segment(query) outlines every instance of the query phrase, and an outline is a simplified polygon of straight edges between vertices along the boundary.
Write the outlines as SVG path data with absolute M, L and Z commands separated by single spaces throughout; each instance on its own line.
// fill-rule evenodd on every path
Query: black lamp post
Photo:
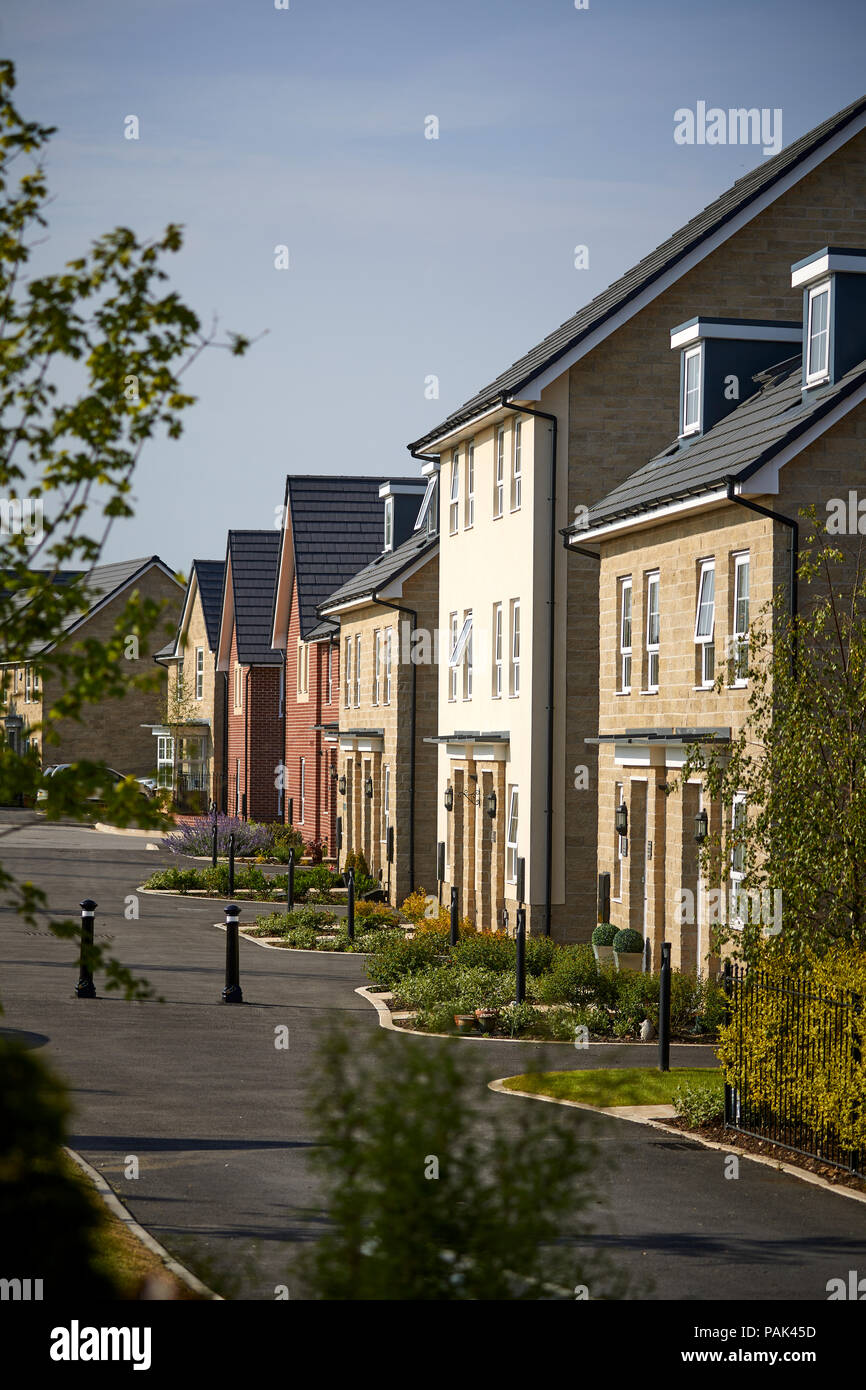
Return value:
M 694 818 L 694 837 L 696 842 L 700 845 L 706 840 L 708 833 L 708 815 L 706 809 L 702 809 Z
M 628 811 L 624 802 L 615 810 L 615 829 L 620 836 L 625 837 L 628 832 Z
M 444 799 L 444 805 L 447 812 L 453 811 L 454 797 L 453 787 L 449 786 L 445 788 Z
M 491 819 L 495 819 L 497 810 L 497 798 L 495 790 L 492 790 L 488 795 L 486 799 L 486 807 L 487 813 Z

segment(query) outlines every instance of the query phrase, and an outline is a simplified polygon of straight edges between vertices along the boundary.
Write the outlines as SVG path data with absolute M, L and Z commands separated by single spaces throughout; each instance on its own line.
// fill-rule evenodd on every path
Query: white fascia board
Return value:
M 845 400 L 839 402 L 820 420 L 815 422 L 801 435 L 777 454 L 766 464 L 750 477 L 737 485 L 736 492 L 753 496 L 777 494 L 779 490 L 779 473 L 782 467 L 796 457 L 841 420 L 852 410 L 856 408 L 866 400 L 866 381 Z
M 428 479 L 440 471 L 440 462 L 431 460 L 423 464 L 421 470 L 421 474 L 423 478 Z
M 289 492 L 287 481 L 283 514 L 283 523 L 274 602 L 274 613 L 270 647 L 281 650 L 287 646 L 288 631 L 291 615 L 291 606 L 295 572 L 292 533 L 289 512 Z
M 670 345 L 673 350 L 708 338 L 739 341 L 767 341 L 798 344 L 802 342 L 803 333 L 802 325 L 793 326 L 789 323 L 780 322 L 777 326 L 770 322 L 752 323 L 723 323 L 715 320 L 698 318 L 691 323 L 679 327 L 671 331 Z
M 409 566 L 382 588 L 375 591 L 376 597 L 385 599 L 402 597 L 404 583 L 418 572 L 432 559 L 439 554 L 438 544 L 425 551 L 422 556 Z
M 497 417 L 503 419 L 514 413 L 519 407 L 513 406 L 503 407 L 500 400 L 483 408 L 478 414 L 427 444 L 424 449 L 434 450 L 441 454 L 474 434 L 481 422 L 491 425 L 497 422 Z
M 220 624 L 220 631 L 217 654 L 216 670 L 222 672 L 228 670 L 231 647 L 231 637 L 234 620 L 232 568 L 231 561 L 231 554 L 229 550 L 226 562 L 224 578 L 223 601 Z
M 416 495 L 424 490 L 426 484 L 420 480 L 408 480 L 404 483 L 385 482 L 379 487 L 378 498 L 383 499 L 393 495 L 402 495 L 407 494 Z
M 567 537 L 569 545 L 577 545 L 588 539 L 603 538 L 639 530 L 662 523 L 673 517 L 686 513 L 714 507 L 728 500 L 726 489 L 722 489 L 680 500 L 638 515 L 618 519 L 606 524 L 581 530 Z
M 804 286 L 822 277 L 835 272 L 852 273 L 866 273 L 866 257 L 842 253 L 827 253 L 814 257 L 805 263 L 797 263 L 792 269 L 791 288 Z
M 633 317 L 782 196 L 866 127 L 866 112 L 850 122 L 803 161 L 751 201 L 732 218 L 642 291 L 571 350 L 521 387 L 522 397 L 528 400 L 539 400 L 542 391 L 612 333 Z

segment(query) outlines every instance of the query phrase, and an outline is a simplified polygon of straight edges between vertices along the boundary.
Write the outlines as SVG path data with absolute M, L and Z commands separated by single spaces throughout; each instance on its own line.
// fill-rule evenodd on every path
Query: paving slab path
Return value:
M 97 900 L 96 931 L 128 966 L 149 979 L 166 1002 L 129 1003 L 103 991 L 93 1002 L 74 998 L 77 970 L 73 944 L 53 938 L 42 921 L 34 934 L 7 908 L 0 909 L 0 1027 L 40 1048 L 70 1086 L 75 1109 L 70 1144 L 102 1173 L 131 1211 L 173 1254 L 235 1296 L 271 1300 L 279 1283 L 302 1296 L 293 1268 L 298 1251 L 322 1230 L 326 1217 L 308 1159 L 317 1137 L 305 1111 L 317 1038 L 339 1017 L 357 1029 L 359 1044 L 379 1026 L 376 1012 L 354 992 L 366 979 L 358 956 L 267 951 L 241 940 L 242 1007 L 221 1004 L 226 938 L 218 929 L 219 903 L 140 896 L 138 921 L 124 919 L 125 901 L 149 873 L 169 860 L 166 851 L 146 851 L 142 841 L 69 824 L 50 825 L 28 813 L 0 807 L 0 863 L 45 888 L 53 915 L 77 916 L 81 898 Z M 631 1275 L 636 1297 L 685 1300 L 826 1299 L 826 1281 L 866 1267 L 866 1206 L 742 1159 L 738 1179 L 726 1179 L 724 1155 L 651 1128 L 603 1115 L 568 1109 L 574 1123 L 598 1144 L 598 1189 L 592 1242 L 606 1249 Z M 595 1044 L 586 1052 L 563 1046 L 454 1040 L 488 1063 L 489 1078 L 533 1070 L 656 1064 L 651 1046 Z M 673 1065 L 711 1065 L 710 1048 L 673 1047 Z M 511 1108 L 531 1102 L 481 1089 L 479 1104 Z M 276 1050 L 275 1028 L 288 1028 L 289 1050 Z M 126 1178 L 132 1156 L 139 1161 L 139 1178 Z M 389 1048 L 408 1045 L 398 1034 L 388 1034 Z

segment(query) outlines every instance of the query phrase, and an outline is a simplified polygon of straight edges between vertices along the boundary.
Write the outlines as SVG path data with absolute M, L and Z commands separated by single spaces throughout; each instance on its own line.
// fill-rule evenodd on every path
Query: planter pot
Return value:
M 639 972 L 643 970 L 644 953 L 642 952 L 614 952 L 617 969 L 621 971 L 629 970 Z
M 597 963 L 600 964 L 613 959 L 614 954 L 612 946 L 598 945 L 593 943 L 592 947 Z
M 454 1017 L 455 1024 L 459 1033 L 466 1034 L 474 1031 L 476 1023 L 476 1019 L 474 1014 L 464 1015 L 455 1014 Z
M 497 1015 L 495 1010 L 480 1009 L 475 1011 L 475 1016 L 479 1028 L 482 1033 L 490 1033 L 493 1029 Z

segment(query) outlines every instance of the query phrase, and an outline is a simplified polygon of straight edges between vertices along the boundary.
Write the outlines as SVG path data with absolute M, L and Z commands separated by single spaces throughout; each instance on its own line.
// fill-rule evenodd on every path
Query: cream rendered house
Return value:
M 587 939 L 597 917 L 598 753 L 584 739 L 598 734 L 599 609 L 597 556 L 562 544 L 560 533 L 676 435 L 680 360 L 670 352 L 670 330 L 695 314 L 799 320 L 800 292 L 790 284 L 790 267 L 819 243 L 856 245 L 866 238 L 866 100 L 860 100 L 755 169 L 465 404 L 409 446 L 413 457 L 438 463 L 441 474 L 437 839 L 447 845 L 445 884 L 459 887 L 462 908 L 482 926 L 514 925 L 517 859 L 524 859 L 529 929 L 567 939 Z

